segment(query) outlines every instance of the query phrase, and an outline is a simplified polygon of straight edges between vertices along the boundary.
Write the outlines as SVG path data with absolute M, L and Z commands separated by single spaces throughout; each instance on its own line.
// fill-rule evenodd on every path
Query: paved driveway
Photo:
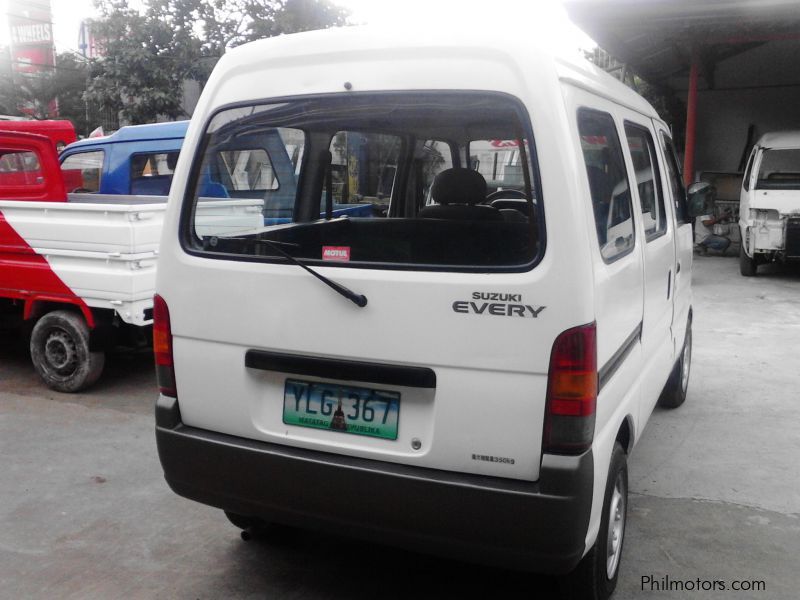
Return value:
M 221 598 L 553 598 L 554 586 L 550 579 L 468 565 L 312 533 L 297 532 L 269 541 L 243 542 L 219 511 L 175 497 L 164 484 L 154 447 L 152 409 L 156 389 L 149 355 L 114 357 L 103 380 L 90 393 L 66 396 L 47 390 L 38 381 L 18 340 L 0 331 L 0 599 Z M 695 263 L 694 363 L 688 401 L 679 411 L 657 410 L 630 460 L 631 512 L 617 598 L 796 598 L 800 583 L 800 475 L 797 467 L 800 451 L 800 273 L 781 269 L 753 279 L 739 277 L 736 259 L 701 257 Z M 767 591 L 702 591 L 705 582 L 731 584 L 736 580 L 763 581 Z M 701 591 L 650 592 L 648 581 L 665 585 L 665 577 Z

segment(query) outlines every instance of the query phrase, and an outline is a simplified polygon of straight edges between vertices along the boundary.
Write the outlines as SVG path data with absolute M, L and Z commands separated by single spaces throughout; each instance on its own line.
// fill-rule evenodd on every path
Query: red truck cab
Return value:
M 67 120 L 9 120 L 5 121 L 0 121 L 0 131 L 15 131 L 38 134 L 48 137 L 56 147 L 56 151 L 60 153 L 65 146 L 77 140 L 76 131 L 71 121 Z

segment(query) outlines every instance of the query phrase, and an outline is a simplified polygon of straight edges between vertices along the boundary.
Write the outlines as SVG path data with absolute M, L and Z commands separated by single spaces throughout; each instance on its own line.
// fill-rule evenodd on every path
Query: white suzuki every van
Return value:
M 526 40 L 447 33 L 429 37 L 345 29 L 286 36 L 240 46 L 223 56 L 203 92 L 177 166 L 162 240 L 155 308 L 154 344 L 161 393 L 155 410 L 158 449 L 167 482 L 181 496 L 221 508 L 243 529 L 270 523 L 324 529 L 454 557 L 557 574 L 582 597 L 607 598 L 615 587 L 625 530 L 628 485 L 626 461 L 657 402 L 675 408 L 685 399 L 690 367 L 692 238 L 681 179 L 668 129 L 647 101 L 591 65 L 555 58 Z M 227 197 L 263 199 L 266 216 L 271 190 L 294 190 L 291 216 L 248 231 L 210 231 L 197 221 L 197 195 L 211 184 Z M 244 161 L 231 147 L 242 148 L 243 139 L 252 145 Z M 275 169 L 288 155 L 295 169 Z

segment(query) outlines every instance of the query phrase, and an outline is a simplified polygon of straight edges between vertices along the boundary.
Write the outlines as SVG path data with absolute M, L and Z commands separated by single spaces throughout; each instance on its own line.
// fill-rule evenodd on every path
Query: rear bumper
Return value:
M 176 400 L 161 396 L 156 406 L 156 435 L 158 450 L 167 483 L 178 495 L 243 515 L 259 516 L 275 522 L 328 531 L 470 561 L 541 572 L 561 573 L 570 571 L 582 558 L 590 514 L 594 468 L 591 450 L 578 458 L 545 455 L 538 483 L 447 472 L 311 451 L 220 434 L 182 425 Z

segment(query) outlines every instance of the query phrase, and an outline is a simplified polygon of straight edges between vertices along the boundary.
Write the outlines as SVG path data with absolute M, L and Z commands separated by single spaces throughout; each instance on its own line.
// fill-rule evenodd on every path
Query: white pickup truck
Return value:
M 764 134 L 753 149 L 746 168 L 740 199 L 739 222 L 742 242 L 740 254 L 740 272 L 745 276 L 756 275 L 758 265 L 773 261 L 787 261 L 800 260 L 800 131 L 787 131 Z
M 23 324 L 30 333 L 30 353 L 35 368 L 47 386 L 62 392 L 76 392 L 94 383 L 102 372 L 106 352 L 117 345 L 132 345 L 148 342 L 153 316 L 153 298 L 158 247 L 167 198 L 163 196 L 133 196 L 67 193 L 53 144 L 45 136 L 5 131 L 0 136 L 0 316 L 3 323 Z M 247 230 L 262 224 L 262 200 L 216 198 L 202 200 L 202 219 L 218 230 L 220 226 L 229 231 Z

